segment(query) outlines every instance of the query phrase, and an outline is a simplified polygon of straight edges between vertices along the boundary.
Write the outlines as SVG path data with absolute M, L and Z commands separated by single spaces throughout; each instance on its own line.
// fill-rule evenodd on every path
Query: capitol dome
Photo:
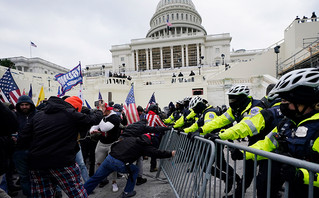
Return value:
M 180 35 L 182 34 L 193 35 L 199 32 L 207 36 L 207 33 L 203 26 L 201 25 L 202 21 L 201 17 L 197 11 L 192 1 L 193 0 L 162 0 L 158 3 L 156 11 L 150 21 L 150 29 L 145 37 L 158 37 L 168 35 Z M 170 25 L 168 29 L 168 24 Z

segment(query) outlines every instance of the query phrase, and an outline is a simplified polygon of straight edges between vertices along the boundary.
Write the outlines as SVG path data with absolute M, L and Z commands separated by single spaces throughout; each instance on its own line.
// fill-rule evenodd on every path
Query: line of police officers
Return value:
M 292 71 L 282 76 L 276 84 L 269 85 L 266 91 L 266 96 L 260 100 L 256 100 L 249 95 L 250 89 L 245 85 L 235 85 L 228 91 L 229 107 L 226 111 L 210 105 L 206 101 L 198 96 L 192 98 L 188 97 L 183 100 L 177 102 L 177 109 L 169 118 L 165 120 L 165 124 L 172 124 L 178 133 L 183 132 L 187 133 L 187 137 L 193 140 L 197 136 L 202 135 L 206 138 L 215 141 L 216 139 L 227 140 L 235 140 L 248 137 L 248 146 L 262 150 L 276 153 L 316 163 L 319 163 L 319 68 L 307 68 Z M 280 197 L 280 191 L 284 182 L 288 181 L 290 185 L 289 190 L 289 197 L 303 197 L 308 195 L 309 174 L 308 170 L 273 161 L 272 165 L 272 178 L 277 178 L 271 180 L 271 197 Z M 236 173 L 235 180 L 237 185 L 235 192 L 235 197 L 241 197 L 243 180 L 245 180 L 245 191 L 250 185 L 254 176 L 254 154 L 246 152 L 246 170 L 245 178 L 240 178 Z M 267 174 L 268 164 L 264 157 L 257 156 L 259 171 L 257 177 L 257 197 L 266 197 L 267 191 Z M 234 170 L 230 165 L 226 163 L 224 156 L 217 156 L 218 161 L 216 163 L 217 169 L 221 169 L 223 172 L 221 179 L 225 182 L 228 178 L 228 188 L 227 193 L 232 189 Z M 231 156 L 233 160 L 240 160 L 244 159 L 243 153 L 236 149 L 231 149 Z M 319 178 L 317 172 L 314 179 L 314 196 L 319 196 Z M 216 152 L 217 155 L 223 154 L 219 149 L 224 149 L 218 146 Z M 225 173 L 228 165 L 228 174 Z M 218 162 L 221 158 L 222 163 Z

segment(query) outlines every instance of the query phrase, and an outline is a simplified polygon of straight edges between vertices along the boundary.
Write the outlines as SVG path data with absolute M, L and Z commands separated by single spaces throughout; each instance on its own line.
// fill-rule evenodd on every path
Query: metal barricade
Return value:
M 168 160 L 167 159 L 163 159 L 160 161 L 159 170 L 156 177 L 159 177 L 160 171 L 162 171 L 168 180 L 177 198 L 178 197 L 202 197 L 206 194 L 206 190 L 207 184 L 211 178 L 211 169 L 213 162 L 214 158 L 215 148 L 214 143 L 205 139 L 196 137 L 193 142 L 188 139 L 185 133 L 179 135 L 175 132 L 169 131 L 163 137 L 161 141 L 160 148 L 162 150 L 176 150 L 176 154 L 175 157 Z
M 193 142 L 188 139 L 185 133 L 177 134 L 174 130 L 166 133 L 161 142 L 160 149 L 167 150 L 176 150 L 176 156 L 168 160 L 166 159 L 161 159 L 157 178 L 162 170 L 171 186 L 176 196 L 184 198 L 191 197 L 235 197 L 235 189 L 238 185 L 239 180 L 238 176 L 242 177 L 241 186 L 241 197 L 257 197 L 257 176 L 258 170 L 257 155 L 268 158 L 262 161 L 268 163 L 267 177 L 264 184 L 267 188 L 265 197 L 270 198 L 271 196 L 270 191 L 272 182 L 279 178 L 271 178 L 271 164 L 277 162 L 291 165 L 295 167 L 307 169 L 309 172 L 309 184 L 308 197 L 312 198 L 314 193 L 313 189 L 318 187 L 313 187 L 314 175 L 319 172 L 319 164 L 317 164 L 269 152 L 259 150 L 248 147 L 246 143 L 235 143 L 219 140 L 215 141 L 216 145 L 212 142 L 197 136 Z M 245 154 L 243 160 L 233 161 L 230 156 L 230 149 L 238 149 L 245 153 L 248 152 L 255 154 L 255 159 L 250 161 L 245 159 Z M 284 191 L 279 192 L 281 197 L 288 197 L 289 183 L 285 182 L 283 186 Z M 246 181 L 246 174 L 252 174 L 252 181 Z M 250 184 L 245 192 L 245 183 Z

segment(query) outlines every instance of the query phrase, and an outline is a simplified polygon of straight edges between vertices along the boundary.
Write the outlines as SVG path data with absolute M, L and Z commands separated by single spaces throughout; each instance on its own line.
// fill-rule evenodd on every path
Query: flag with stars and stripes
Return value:
M 18 99 L 21 95 L 20 91 L 18 87 L 13 78 L 9 68 L 4 74 L 0 80 L 0 87 L 1 101 L 4 102 L 9 102 L 15 105 L 17 104 Z
M 135 102 L 134 91 L 133 84 L 132 86 L 125 101 L 124 106 L 124 110 L 128 121 L 128 125 L 133 123 L 139 121 L 139 117 L 136 106 Z
M 149 106 L 153 104 L 156 104 L 155 95 L 154 94 L 156 93 L 153 93 L 150 99 L 148 104 L 147 105 L 146 109 L 148 109 Z

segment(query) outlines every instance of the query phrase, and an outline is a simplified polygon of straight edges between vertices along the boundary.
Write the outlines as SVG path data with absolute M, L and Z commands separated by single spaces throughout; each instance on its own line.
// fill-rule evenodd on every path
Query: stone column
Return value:
M 181 52 L 182 50 L 181 54 L 182 66 L 183 67 L 185 67 L 184 54 L 184 45 L 181 46 Z
M 150 70 L 153 70 L 153 63 L 152 52 L 152 48 L 150 48 Z
M 145 49 L 146 57 L 146 69 L 149 70 L 149 57 L 148 53 L 149 49 L 147 49 L 149 48 Z
M 136 68 L 138 72 L 139 70 L 139 65 L 138 54 L 138 50 L 136 50 Z
M 163 69 L 163 50 L 161 46 L 160 49 L 160 59 L 161 65 L 161 69 Z
M 188 67 L 189 66 L 189 62 L 188 51 L 188 45 L 186 45 L 186 66 Z
M 135 57 L 134 50 L 132 50 L 131 61 L 129 65 L 131 67 L 130 71 L 135 71 L 135 66 L 136 62 L 135 61 Z
M 171 67 L 173 70 L 174 66 L 174 59 L 173 46 L 170 47 L 171 53 Z
M 200 59 L 199 50 L 199 45 L 197 42 L 196 46 L 197 50 L 197 65 L 201 64 L 200 63 Z

